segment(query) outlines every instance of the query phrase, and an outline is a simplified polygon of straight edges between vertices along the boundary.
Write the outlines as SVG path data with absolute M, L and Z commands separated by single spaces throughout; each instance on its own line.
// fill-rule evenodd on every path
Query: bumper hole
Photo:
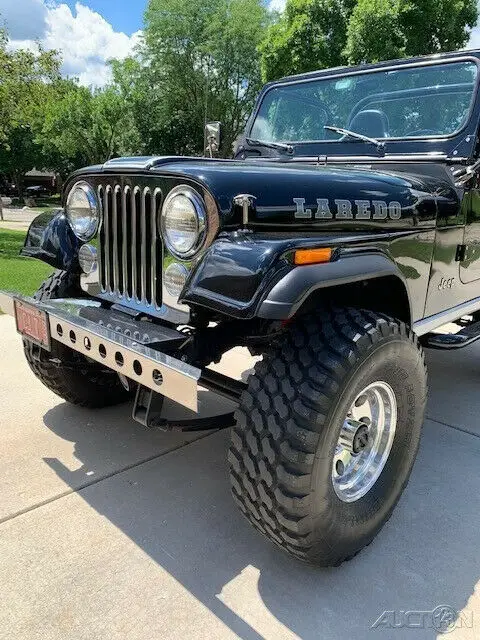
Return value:
M 100 356 L 103 358 L 105 358 L 107 353 L 106 351 L 106 347 L 102 344 L 100 344 L 98 349 L 99 351 Z
M 124 359 L 122 354 L 121 353 L 117 351 L 115 354 L 115 361 L 117 365 L 121 367 L 124 363 Z
M 158 369 L 154 369 L 152 373 L 152 377 L 155 384 L 160 385 L 163 383 L 163 377 L 161 373 Z
M 63 334 L 63 329 L 61 325 L 59 324 L 57 324 L 56 329 L 57 335 L 61 337 Z
M 91 348 L 91 342 L 89 338 L 87 337 L 85 337 L 84 340 L 84 346 L 86 350 L 90 350 Z
M 74 331 L 72 329 L 69 334 L 70 340 L 73 344 L 74 343 L 76 342 L 76 335 Z
M 142 367 L 141 363 L 137 360 L 134 360 L 133 365 L 133 369 L 136 375 L 140 376 L 141 374 L 142 376 Z

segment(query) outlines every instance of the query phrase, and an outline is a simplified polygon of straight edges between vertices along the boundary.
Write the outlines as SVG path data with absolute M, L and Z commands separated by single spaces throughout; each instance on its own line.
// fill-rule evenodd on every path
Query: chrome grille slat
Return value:
M 132 248 L 132 297 L 138 300 L 137 293 L 138 276 L 137 271 L 137 236 L 136 232 L 137 228 L 137 206 L 136 208 L 137 195 L 140 191 L 139 187 L 135 187 L 132 194 L 131 210 Z
M 111 187 L 107 186 L 105 190 L 104 201 L 103 219 L 104 235 L 105 259 L 105 286 L 108 291 L 111 285 L 110 277 L 111 273 L 110 239 L 110 210 L 109 203 L 111 191 Z
M 117 185 L 114 190 L 112 201 L 112 218 L 113 240 L 113 253 L 112 257 L 113 269 L 113 289 L 115 294 L 120 295 L 119 280 L 119 262 L 118 255 L 119 257 L 118 242 L 118 218 L 117 195 L 122 189 Z
M 101 294 L 111 300 L 128 301 L 136 308 L 143 308 L 157 310 L 161 308 L 161 287 L 157 284 L 161 279 L 161 274 L 157 273 L 157 269 L 162 268 L 162 259 L 158 254 L 162 245 L 158 235 L 156 219 L 158 208 L 161 202 L 161 191 L 157 187 L 154 191 L 148 187 L 130 186 L 121 187 L 118 183 L 98 186 L 99 200 L 102 206 L 103 219 L 100 235 L 99 261 Z
M 122 255 L 123 271 L 122 275 L 123 285 L 123 294 L 128 300 L 130 297 L 128 287 L 128 275 L 127 244 L 128 240 L 127 219 L 127 199 L 131 197 L 131 193 L 130 187 L 126 186 L 122 193 Z
M 141 217 L 140 221 L 141 225 L 141 264 L 140 268 L 141 274 L 140 278 L 141 288 L 141 299 L 146 301 L 146 279 L 147 255 L 146 232 L 146 197 L 149 192 L 148 188 L 145 188 L 142 193 L 141 204 Z
M 156 219 L 157 209 L 156 202 L 161 198 L 161 192 L 159 188 L 156 188 L 151 199 L 151 234 L 154 239 L 152 246 L 151 273 L 151 291 L 152 299 L 155 300 L 157 295 L 157 249 L 158 251 L 157 223 Z
M 103 251 L 98 251 L 98 266 L 100 277 L 100 285 L 103 291 L 105 288 L 105 283 L 104 264 Z M 100 184 L 97 189 L 98 201 L 103 212 L 104 206 L 103 199 L 104 189 Z M 104 222 L 102 221 L 101 227 L 99 233 L 101 241 L 103 237 L 103 228 Z

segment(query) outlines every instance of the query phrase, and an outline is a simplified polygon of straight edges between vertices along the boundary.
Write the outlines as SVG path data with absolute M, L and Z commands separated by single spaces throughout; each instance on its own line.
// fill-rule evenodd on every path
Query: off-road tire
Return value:
M 30 368 L 39 380 L 49 389 L 69 403 L 91 408 L 98 408 L 118 404 L 127 400 L 132 396 L 122 385 L 116 373 L 111 371 L 92 361 L 53 339 L 50 353 L 27 340 L 23 339 L 23 343 L 25 355 Z M 34 296 L 35 300 L 43 301 L 59 298 L 80 297 L 84 295 L 78 285 L 78 279 L 73 275 L 67 272 L 57 270 L 47 279 L 43 283 Z
M 423 353 L 415 335 L 404 323 L 381 314 L 348 308 L 334 308 L 303 317 L 292 323 L 284 338 L 257 364 L 240 401 L 236 415 L 237 423 L 232 430 L 229 461 L 233 497 L 240 509 L 253 526 L 283 549 L 303 561 L 322 566 L 336 566 L 354 556 L 372 540 L 389 518 L 408 481 L 418 449 L 427 393 L 426 372 Z M 397 401 L 398 418 L 392 449 L 380 476 L 369 492 L 353 503 L 340 500 L 333 487 L 332 476 L 333 458 L 341 427 L 352 402 L 365 387 L 376 380 L 384 380 L 392 387 Z

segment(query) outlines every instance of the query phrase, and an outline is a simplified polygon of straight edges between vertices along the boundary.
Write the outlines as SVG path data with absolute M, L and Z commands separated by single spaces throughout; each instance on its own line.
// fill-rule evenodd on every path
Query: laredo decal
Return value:
M 328 219 L 387 220 L 385 219 L 398 220 L 401 218 L 401 204 L 396 201 L 387 202 L 379 200 L 355 200 L 352 207 L 351 200 L 335 199 L 334 202 L 335 208 L 332 212 L 328 199 L 316 198 L 317 208 L 314 215 L 311 209 L 305 207 L 305 198 L 293 198 L 293 201 L 296 205 L 295 218 L 300 219 Z

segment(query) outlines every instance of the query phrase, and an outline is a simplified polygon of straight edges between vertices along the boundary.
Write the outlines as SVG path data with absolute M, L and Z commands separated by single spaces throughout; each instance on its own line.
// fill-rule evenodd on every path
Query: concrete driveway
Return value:
M 429 352 L 431 395 L 420 453 L 409 486 L 390 522 L 370 547 L 338 569 L 313 569 L 290 559 L 260 537 L 238 513 L 230 498 L 226 465 L 228 430 L 192 437 L 146 431 L 130 419 L 128 406 L 93 412 L 71 407 L 44 388 L 27 369 L 11 317 L 0 316 L 0 590 L 0 639 L 72 639 L 243 638 L 247 639 L 318 638 L 332 640 L 350 638 L 438 638 L 428 612 L 443 604 L 460 613 L 450 638 L 480 638 L 480 343 L 455 353 Z M 236 353 L 229 360 L 239 370 L 249 367 L 250 359 Z
M 5 229 L 23 231 L 27 231 L 33 219 L 39 215 L 44 209 L 37 210 L 25 207 L 21 209 L 4 207 L 3 212 L 3 220 L 0 220 L 0 229 Z

